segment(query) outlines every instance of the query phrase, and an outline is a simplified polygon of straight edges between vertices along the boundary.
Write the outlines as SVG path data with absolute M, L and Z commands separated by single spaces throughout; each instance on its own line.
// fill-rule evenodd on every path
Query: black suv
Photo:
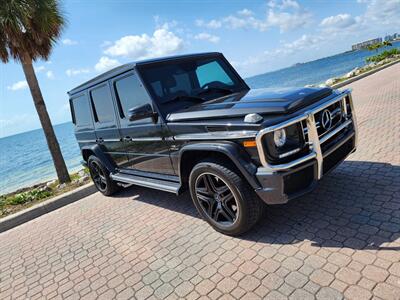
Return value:
M 106 195 L 111 195 L 121 187 L 133 184 L 179 194 L 188 188 L 198 211 L 205 220 L 218 231 L 231 235 L 241 234 L 251 228 L 261 217 L 264 204 L 282 204 L 313 189 L 319 179 L 341 162 L 356 149 L 357 131 L 355 117 L 350 90 L 339 91 L 328 88 L 304 88 L 279 90 L 251 89 L 228 62 L 221 53 L 204 53 L 149 60 L 123 65 L 105 73 L 69 91 L 71 109 L 75 132 L 84 160 L 99 191 Z

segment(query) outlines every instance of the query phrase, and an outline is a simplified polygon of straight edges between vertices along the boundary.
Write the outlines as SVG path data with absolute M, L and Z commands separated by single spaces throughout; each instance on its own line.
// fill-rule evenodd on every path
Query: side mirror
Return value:
M 128 116 L 130 121 L 134 121 L 146 118 L 152 117 L 154 122 L 156 114 L 157 113 L 153 112 L 152 106 L 149 104 L 145 104 L 130 109 L 128 113 Z

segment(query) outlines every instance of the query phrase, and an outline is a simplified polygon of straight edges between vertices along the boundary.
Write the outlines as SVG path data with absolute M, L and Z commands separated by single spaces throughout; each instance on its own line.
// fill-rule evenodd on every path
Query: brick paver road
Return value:
M 360 128 L 359 149 L 336 170 L 324 179 L 313 193 L 284 206 L 269 208 L 267 216 L 256 229 L 241 238 L 231 238 L 215 232 L 199 218 L 188 196 L 177 197 L 166 193 L 135 187 L 129 189 L 112 198 L 103 197 L 98 193 L 13 229 L 0 235 L 0 298 L 90 298 L 99 297 L 103 299 L 121 298 L 183 298 L 196 299 L 202 296 L 214 299 L 218 298 L 323 299 L 400 299 L 400 68 L 399 64 L 352 84 Z

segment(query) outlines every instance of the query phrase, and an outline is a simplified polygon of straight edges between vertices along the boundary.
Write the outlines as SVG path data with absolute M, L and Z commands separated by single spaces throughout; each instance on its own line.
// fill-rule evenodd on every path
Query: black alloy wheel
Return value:
M 196 189 L 196 194 L 202 208 L 209 218 L 222 225 L 232 225 L 237 219 L 239 213 L 239 208 L 235 196 L 226 183 L 217 175 L 209 173 L 204 173 L 198 177 L 197 176 L 195 191 Z
M 107 189 L 107 181 L 104 173 L 97 161 L 91 161 L 90 166 L 90 171 L 92 179 L 98 189 L 103 192 L 104 191 Z
M 241 173 L 227 162 L 214 160 L 199 162 L 192 170 L 189 177 L 189 186 L 192 199 L 197 210 L 202 217 L 207 222 L 216 230 L 225 234 L 235 236 L 243 234 L 256 224 L 261 219 L 264 209 L 264 205 L 249 184 L 241 175 Z
M 88 158 L 88 165 L 91 177 L 97 189 L 103 194 L 107 196 L 111 195 L 120 189 L 116 182 L 111 179 L 109 175 L 109 171 L 105 168 L 100 159 L 93 155 Z

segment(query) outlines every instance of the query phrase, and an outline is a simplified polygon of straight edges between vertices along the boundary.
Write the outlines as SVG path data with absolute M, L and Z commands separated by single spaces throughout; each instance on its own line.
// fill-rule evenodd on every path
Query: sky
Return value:
M 52 122 L 58 124 L 71 120 L 69 109 L 67 91 L 87 80 L 109 69 L 124 63 L 142 59 L 179 54 L 213 51 L 222 52 L 243 77 L 247 77 L 350 50 L 352 44 L 376 37 L 380 37 L 400 31 L 400 0 L 251 0 L 246 1 L 232 0 L 165 1 L 91 0 L 79 1 L 65 0 L 60 2 L 68 22 L 59 41 L 55 46 L 48 61 L 37 61 L 34 66 Z M 0 137 L 41 128 L 20 63 L 10 62 L 6 64 L 0 63 Z

